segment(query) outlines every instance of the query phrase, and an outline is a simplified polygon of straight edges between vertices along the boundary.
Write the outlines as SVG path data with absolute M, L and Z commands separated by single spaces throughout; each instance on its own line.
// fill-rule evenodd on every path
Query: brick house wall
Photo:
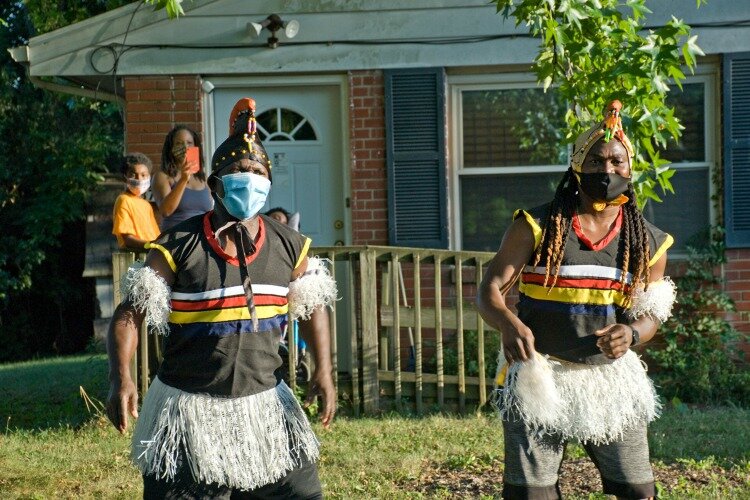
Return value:
M 352 245 L 387 245 L 388 241 L 387 178 L 385 159 L 385 116 L 383 75 L 381 70 L 370 70 L 366 71 L 352 71 L 348 73 L 350 121 L 349 125 L 351 161 L 350 169 L 351 189 L 351 201 Z
M 750 359 L 750 249 L 731 249 L 726 251 L 727 262 L 724 275 L 726 281 L 725 286 L 728 293 L 735 303 L 737 312 L 731 314 L 728 319 L 730 320 L 736 329 L 744 335 L 746 340 L 743 346 L 746 355 L 746 359 Z
M 195 74 L 184 76 L 137 76 L 124 78 L 126 109 L 125 141 L 126 151 L 137 151 L 146 154 L 152 161 L 155 167 L 159 167 L 164 140 L 167 134 L 175 125 L 185 124 L 203 136 L 201 78 Z

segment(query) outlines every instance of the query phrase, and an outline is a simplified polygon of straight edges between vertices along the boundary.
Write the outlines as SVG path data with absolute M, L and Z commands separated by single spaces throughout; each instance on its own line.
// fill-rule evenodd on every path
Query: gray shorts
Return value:
M 195 479 L 185 458 L 185 453 L 182 449 L 178 457 L 177 470 L 174 478 L 170 479 L 158 477 L 151 475 L 143 475 L 143 500 L 280 500 L 284 499 L 315 500 L 323 499 L 321 484 L 319 478 L 317 465 L 305 458 L 299 466 L 290 471 L 277 481 L 260 487 L 254 490 L 242 490 L 214 483 L 205 483 Z
M 566 443 L 560 437 L 547 435 L 537 439 L 528 432 L 524 423 L 519 420 L 503 421 L 505 445 L 505 463 L 503 497 L 509 499 L 555 499 L 562 498 L 558 480 L 558 476 Z M 623 439 L 604 445 L 583 444 L 586 451 L 600 472 L 604 493 L 623 498 L 641 499 L 656 496 L 653 472 L 650 464 L 647 437 L 647 427 L 645 423 L 626 431 Z

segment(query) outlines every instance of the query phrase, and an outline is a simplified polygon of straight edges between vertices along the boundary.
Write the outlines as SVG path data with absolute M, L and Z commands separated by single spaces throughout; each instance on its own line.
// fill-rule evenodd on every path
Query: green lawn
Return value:
M 103 401 L 107 392 L 106 361 L 102 355 L 47 360 L 0 366 L 0 417 L 5 426 L 0 436 L 0 499 L 113 498 L 140 498 L 140 477 L 128 460 L 129 440 L 116 433 L 105 420 L 88 411 L 79 391 L 81 385 L 92 398 Z M 429 498 L 490 497 L 499 493 L 499 475 L 502 471 L 502 437 L 500 424 L 490 415 L 455 416 L 437 415 L 421 418 L 392 415 L 374 418 L 339 417 L 330 431 L 315 427 L 323 445 L 319 471 L 328 498 Z M 669 411 L 651 427 L 652 456 L 657 470 L 662 469 L 661 498 L 750 498 L 750 411 L 733 408 L 686 409 Z M 569 463 L 590 467 L 578 445 L 568 448 Z M 575 491 L 566 498 L 604 498 Z

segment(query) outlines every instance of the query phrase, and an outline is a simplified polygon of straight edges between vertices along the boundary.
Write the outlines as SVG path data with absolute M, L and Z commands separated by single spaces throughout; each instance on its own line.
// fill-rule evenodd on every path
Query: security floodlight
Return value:
M 291 20 L 287 22 L 286 21 L 284 30 L 286 37 L 290 39 L 295 37 L 299 31 L 299 22 L 296 20 Z
M 260 23 L 252 22 L 247 22 L 247 30 L 249 34 L 250 34 L 252 38 L 256 38 L 260 36 L 261 31 L 269 24 L 268 19 Z
M 260 22 L 251 22 L 247 23 L 247 29 L 250 35 L 254 38 L 259 37 L 262 30 L 267 29 L 272 33 L 268 40 L 268 47 L 273 48 L 278 47 L 279 41 L 276 35 L 279 30 L 283 30 L 284 35 L 289 39 L 293 38 L 298 34 L 300 25 L 297 20 L 283 21 L 278 14 L 272 14 L 264 20 Z

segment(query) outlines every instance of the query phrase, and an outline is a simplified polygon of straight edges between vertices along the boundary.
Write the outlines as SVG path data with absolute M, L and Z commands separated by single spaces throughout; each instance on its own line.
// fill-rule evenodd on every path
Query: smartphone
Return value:
M 186 153 L 186 162 L 190 164 L 191 162 L 194 166 L 190 169 L 190 173 L 193 174 L 198 172 L 200 168 L 200 148 L 193 146 L 187 148 Z

